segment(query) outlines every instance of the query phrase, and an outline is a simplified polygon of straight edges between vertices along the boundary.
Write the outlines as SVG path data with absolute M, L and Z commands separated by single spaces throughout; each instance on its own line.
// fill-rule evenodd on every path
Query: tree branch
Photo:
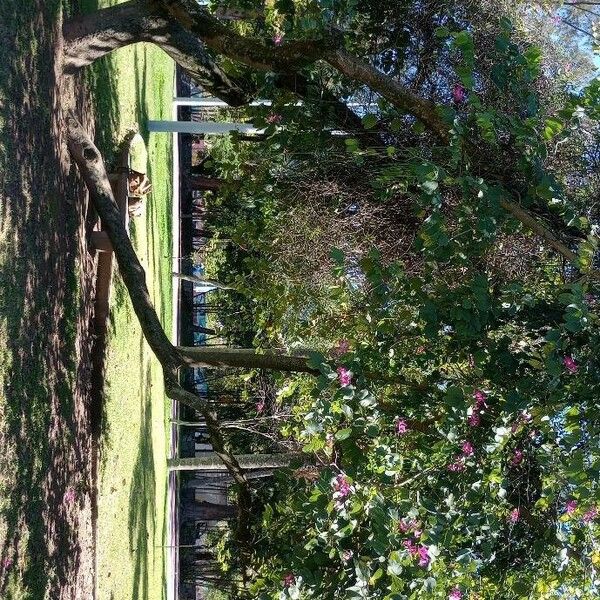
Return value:
M 308 357 L 292 355 L 273 350 L 258 351 L 253 349 L 205 346 L 195 347 L 177 347 L 178 353 L 189 367 L 215 367 L 228 366 L 248 368 L 270 369 L 287 372 L 303 372 L 315 375 L 319 374 L 318 370 L 308 365 Z
M 248 488 L 248 482 L 234 456 L 230 453 L 222 436 L 216 416 L 210 409 L 206 401 L 184 390 L 178 383 L 178 369 L 185 364 L 185 358 L 181 357 L 166 335 L 152 304 L 145 282 L 145 273 L 123 224 L 121 215 L 116 204 L 101 155 L 79 122 L 71 112 L 67 119 L 68 148 L 83 176 L 89 191 L 92 202 L 110 238 L 121 275 L 126 286 L 145 338 L 161 364 L 165 383 L 165 391 L 168 397 L 181 402 L 200 412 L 205 418 L 213 447 L 237 483 Z
M 291 87 L 294 75 L 307 65 L 318 60 L 324 60 L 344 75 L 367 86 L 387 99 L 399 110 L 410 114 L 417 118 L 439 139 L 445 144 L 449 139 L 450 129 L 441 117 L 437 106 L 431 101 L 421 98 L 406 88 L 401 83 L 386 75 L 368 63 L 347 53 L 341 46 L 341 40 L 335 36 L 326 37 L 320 40 L 287 42 L 277 47 L 267 45 L 259 41 L 242 36 L 213 17 L 193 0 L 149 0 L 154 4 L 162 6 L 174 18 L 205 42 L 208 46 L 230 58 L 257 69 L 273 71 L 288 76 L 286 87 Z M 529 229 L 541 237 L 555 250 L 572 263 L 578 258 L 559 238 L 536 218 L 517 204 L 508 200 L 502 200 L 502 207 Z
M 150 10 L 148 3 L 141 0 L 130 1 L 69 19 L 63 25 L 64 51 L 63 68 L 66 73 L 71 74 L 116 49 L 140 42 L 149 42 L 157 45 L 162 49 L 189 74 L 191 78 L 215 96 L 233 106 L 239 106 L 251 100 L 245 85 L 227 75 L 215 62 L 199 39 L 184 28 L 175 20 L 157 10 Z

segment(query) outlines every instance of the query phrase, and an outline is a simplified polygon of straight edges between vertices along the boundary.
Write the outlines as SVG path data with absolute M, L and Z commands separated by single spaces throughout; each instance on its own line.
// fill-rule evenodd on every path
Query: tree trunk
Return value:
M 182 514 L 182 520 L 204 521 L 211 520 L 229 520 L 235 517 L 236 513 L 236 507 L 232 505 L 209 503 L 211 502 L 195 502 L 188 503 L 183 507 Z
M 289 355 L 279 351 L 271 350 L 258 351 L 253 349 L 222 347 L 178 347 L 177 351 L 189 367 L 238 367 L 250 369 L 269 369 L 286 372 L 304 372 L 317 375 L 320 371 L 308 365 L 308 357 L 304 356 Z
M 111 242 L 123 281 L 129 292 L 134 310 L 142 328 L 145 338 L 170 378 L 176 380 L 178 368 L 183 366 L 183 361 L 166 335 L 152 304 L 146 284 L 145 273 L 123 224 L 123 219 L 115 201 L 110 183 L 100 154 L 76 119 L 70 115 L 68 119 L 68 143 L 70 152 L 79 166 L 90 193 L 91 199 Z
M 250 470 L 273 469 L 287 467 L 295 459 L 301 458 L 301 455 L 295 454 L 249 454 L 247 455 L 237 455 L 236 458 L 242 469 Z M 174 471 L 223 471 L 223 465 L 216 453 L 208 452 L 199 457 L 191 458 L 172 458 L 167 461 L 169 470 Z
M 148 2 L 137 0 L 130 1 L 67 20 L 63 26 L 64 48 L 64 71 L 71 74 L 114 50 L 139 42 L 149 42 L 158 45 L 198 83 L 212 94 L 233 106 L 238 106 L 249 102 L 250 98 L 242 85 L 227 75 L 214 61 L 206 51 L 204 44 L 176 21 L 158 10 L 151 9 Z
M 110 238 L 123 282 L 127 289 L 145 338 L 162 365 L 166 395 L 202 413 L 206 421 L 213 448 L 240 487 L 240 511 L 244 512 L 246 507 L 250 505 L 250 498 L 247 480 L 235 458 L 229 451 L 222 435 L 216 415 L 210 408 L 207 401 L 183 389 L 178 382 L 178 370 L 185 362 L 166 336 L 149 296 L 145 281 L 145 273 L 125 229 L 120 212 L 114 198 L 101 155 L 77 119 L 71 113 L 67 120 L 67 137 L 69 150 L 81 171 L 89 191 L 91 200 Z M 247 527 L 247 519 L 241 519 L 246 525 L 239 524 L 241 529 Z M 243 537 L 248 534 L 244 530 Z
M 189 177 L 189 184 L 191 189 L 195 191 L 204 191 L 208 190 L 212 191 L 216 191 L 220 189 L 224 183 L 222 179 L 216 178 L 210 178 L 205 176 L 193 175 Z

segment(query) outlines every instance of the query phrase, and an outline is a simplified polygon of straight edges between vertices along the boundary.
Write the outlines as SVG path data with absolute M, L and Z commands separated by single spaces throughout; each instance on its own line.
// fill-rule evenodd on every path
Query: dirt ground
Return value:
M 64 109 L 72 105 L 84 121 L 90 121 L 90 104 L 81 81 L 67 81 L 60 75 L 60 2 L 56 0 L 3 0 L 0 10 L 0 29 L 5 29 L 0 50 L 0 597 L 63 600 L 91 599 L 94 595 L 94 492 L 95 488 L 94 405 L 92 390 L 92 311 L 94 262 L 86 243 L 87 196 L 65 149 Z

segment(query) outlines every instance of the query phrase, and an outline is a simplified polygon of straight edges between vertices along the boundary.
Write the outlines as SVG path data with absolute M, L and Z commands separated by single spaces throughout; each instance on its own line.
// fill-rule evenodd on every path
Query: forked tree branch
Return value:
M 157 10 L 150 10 L 148 3 L 141 0 L 130 0 L 126 2 L 87 14 L 79 15 L 65 21 L 63 25 L 64 48 L 63 53 L 63 69 L 66 73 L 71 74 L 115 50 L 139 42 L 153 43 L 162 49 L 189 74 L 192 79 L 212 94 L 234 107 L 247 103 L 252 99 L 245 85 L 226 74 L 210 55 L 205 46 L 198 38 L 182 27 L 180 23 Z

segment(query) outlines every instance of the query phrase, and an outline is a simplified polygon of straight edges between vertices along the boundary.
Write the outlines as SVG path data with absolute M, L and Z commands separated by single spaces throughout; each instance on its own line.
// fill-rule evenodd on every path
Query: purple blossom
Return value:
M 512 459 L 511 460 L 511 466 L 515 467 L 521 464 L 523 460 L 524 456 L 524 454 L 522 450 L 518 449 L 514 452 Z
M 461 104 L 465 101 L 467 97 L 467 93 L 465 88 L 461 84 L 457 84 L 453 86 L 452 94 L 452 98 L 456 104 Z
M 480 390 L 475 390 L 473 393 L 473 398 L 475 398 L 475 410 L 481 410 L 488 407 L 486 402 L 487 398 L 487 394 Z
M 295 581 L 295 577 L 292 573 L 288 573 L 283 577 L 283 581 L 284 587 L 288 588 L 289 587 L 295 584 L 296 580 Z
M 345 562 L 347 562 L 351 560 L 353 556 L 353 551 L 351 550 L 345 550 L 342 555 L 342 560 Z
M 14 562 L 12 558 L 8 557 L 2 561 L 2 565 L 5 570 L 7 570 L 11 568 Z
M 598 515 L 598 510 L 596 507 L 592 507 L 592 508 L 585 512 L 582 518 L 583 522 L 588 523 L 593 522 L 591 521 L 595 520 Z
M 265 401 L 263 400 L 261 400 L 256 403 L 256 410 L 258 413 L 262 413 L 265 409 Z
M 578 369 L 578 366 L 573 358 L 569 356 L 565 356 L 563 360 L 563 363 L 565 367 L 571 374 L 575 373 Z
M 352 372 L 345 368 L 341 366 L 337 368 L 338 379 L 341 386 L 345 387 L 350 385 L 352 380 Z
M 350 494 L 352 490 L 350 484 L 344 474 L 339 474 L 333 481 L 333 485 L 334 491 L 338 496 L 339 499 L 344 499 Z
M 266 117 L 266 122 L 270 124 L 276 124 L 281 122 L 282 121 L 282 117 L 280 114 L 272 113 Z
M 474 448 L 472 444 L 468 441 L 464 441 L 462 445 L 462 452 L 463 456 L 468 457 L 472 456 L 474 453 Z
M 521 513 L 519 508 L 514 508 L 510 513 L 508 518 L 511 523 L 514 524 L 519 521 L 520 517 L 521 517 Z
M 73 502 L 76 498 L 76 493 L 74 489 L 72 488 L 68 488 L 65 492 L 63 498 L 66 503 L 69 504 L 73 503 Z
M 411 556 L 416 556 L 419 554 L 419 550 L 415 543 L 411 540 L 407 539 L 403 541 L 403 546 L 407 549 Z
M 411 531 L 414 527 L 416 523 L 415 522 L 414 520 L 407 521 L 405 520 L 400 520 L 398 526 L 399 531 L 402 533 L 407 533 Z
M 403 519 L 398 523 L 398 528 L 401 533 L 407 533 L 411 532 L 415 538 L 419 538 L 423 532 L 419 528 L 421 524 L 414 519 Z
M 276 34 L 273 38 L 273 42 L 275 46 L 280 46 L 283 42 L 283 34 Z
M 570 515 L 574 513 L 576 511 L 577 507 L 577 501 L 573 500 L 570 500 L 566 503 L 565 508 L 566 514 Z
M 463 457 L 457 457 L 456 460 L 448 465 L 447 468 L 450 472 L 455 472 L 455 473 L 464 471 L 466 467 L 465 466 Z
M 480 415 L 476 413 L 472 413 L 469 417 L 468 415 L 467 421 L 468 425 L 472 427 L 476 427 L 480 425 L 481 420 Z
M 428 566 L 429 562 L 430 562 L 430 558 L 427 547 L 423 545 L 422 545 L 418 547 L 419 565 L 419 566 L 424 567 Z
M 556 26 L 560 25 L 562 21 L 561 17 L 559 15 L 555 15 L 551 17 L 551 22 Z
M 464 597 L 458 586 L 455 586 L 450 592 L 448 598 L 448 600 L 460 600 Z
M 407 422 L 405 419 L 399 418 L 396 425 L 396 431 L 399 436 L 406 434 L 409 430 L 409 427 Z

